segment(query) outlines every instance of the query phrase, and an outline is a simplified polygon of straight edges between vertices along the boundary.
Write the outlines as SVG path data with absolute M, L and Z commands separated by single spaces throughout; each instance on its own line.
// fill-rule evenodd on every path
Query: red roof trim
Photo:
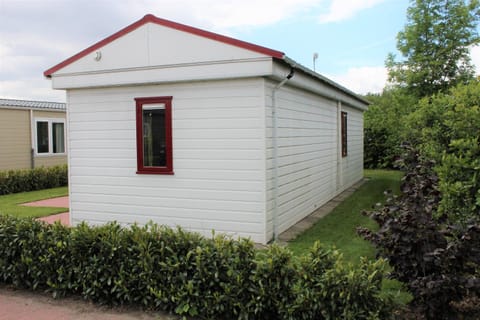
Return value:
M 159 18 L 151 14 L 147 14 L 143 18 L 121 30 L 82 51 L 60 63 L 49 69 L 44 72 L 44 76 L 51 77 L 52 74 L 79 59 L 115 40 L 149 22 L 186 32 L 235 46 L 270 56 L 274 58 L 281 59 L 284 57 L 284 53 L 282 52 L 250 43 L 193 27 L 167 20 Z

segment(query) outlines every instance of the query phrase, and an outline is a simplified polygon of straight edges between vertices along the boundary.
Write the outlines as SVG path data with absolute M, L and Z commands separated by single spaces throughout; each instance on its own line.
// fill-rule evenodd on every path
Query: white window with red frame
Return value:
M 137 170 L 137 174 L 173 174 L 172 136 L 172 96 L 162 96 L 160 97 L 151 97 L 135 98 L 136 104 L 136 118 Z

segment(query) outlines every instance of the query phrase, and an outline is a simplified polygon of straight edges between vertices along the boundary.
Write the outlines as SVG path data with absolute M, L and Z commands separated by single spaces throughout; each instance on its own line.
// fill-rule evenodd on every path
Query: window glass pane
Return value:
M 53 149 L 53 153 L 64 153 L 65 151 L 64 130 L 64 123 L 52 123 L 52 137 Z
M 146 167 L 162 167 L 167 165 L 166 145 L 165 128 L 165 104 L 151 104 L 142 106 L 143 132 L 143 165 Z
M 46 121 L 38 121 L 37 124 L 37 153 L 48 153 L 49 151 L 48 127 L 48 122 Z

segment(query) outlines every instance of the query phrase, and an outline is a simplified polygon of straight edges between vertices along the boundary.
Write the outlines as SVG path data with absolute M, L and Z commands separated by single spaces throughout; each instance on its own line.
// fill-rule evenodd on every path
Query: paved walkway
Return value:
M 61 213 L 48 216 L 44 217 L 38 218 L 38 220 L 48 222 L 46 223 L 52 224 L 57 221 L 60 221 L 61 224 L 68 226 L 70 225 L 70 216 L 69 212 L 63 212 L 65 213 Z
M 102 307 L 84 301 L 78 298 L 65 298 L 56 300 L 47 295 L 37 292 L 33 292 L 21 290 L 14 290 L 0 286 L 0 320 L 105 320 L 167 320 L 180 319 L 175 316 L 157 312 L 146 312 L 136 309 Z
M 68 195 L 63 197 L 59 197 L 42 200 L 27 203 L 21 204 L 24 206 L 45 207 L 59 207 L 68 208 L 69 206 L 69 199 Z
M 69 208 L 69 199 L 68 195 L 63 197 L 60 197 L 31 202 L 22 204 L 23 206 L 46 207 L 52 207 Z M 59 220 L 63 224 L 68 226 L 70 223 L 70 219 L 69 212 L 60 213 L 40 218 L 37 219 L 49 223 L 53 223 Z

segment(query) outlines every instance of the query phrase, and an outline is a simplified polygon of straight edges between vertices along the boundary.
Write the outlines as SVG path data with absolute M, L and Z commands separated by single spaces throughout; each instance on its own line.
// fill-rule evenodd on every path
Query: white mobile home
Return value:
M 115 220 L 122 223 L 145 223 L 150 220 L 172 226 L 176 225 L 208 235 L 212 231 L 250 237 L 257 242 L 266 243 L 342 191 L 363 177 L 363 114 L 368 102 L 328 79 L 296 63 L 281 52 L 148 15 L 140 20 L 46 71 L 45 76 L 51 79 L 53 88 L 66 90 L 69 163 L 71 223 L 86 221 L 95 224 Z

